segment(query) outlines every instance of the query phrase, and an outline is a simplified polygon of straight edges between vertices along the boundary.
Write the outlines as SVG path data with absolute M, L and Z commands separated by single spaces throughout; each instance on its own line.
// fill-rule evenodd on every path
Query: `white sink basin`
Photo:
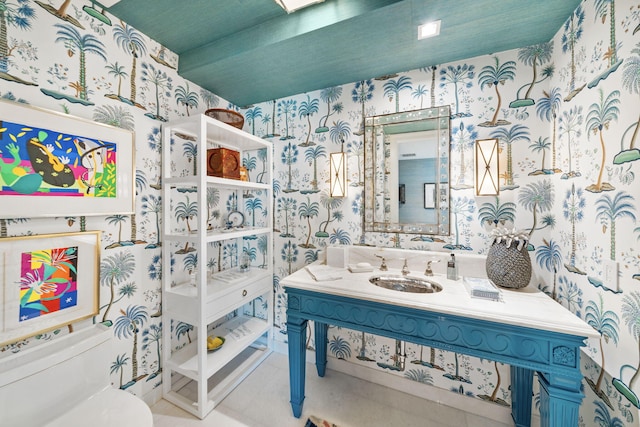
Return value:
M 384 288 L 401 292 L 418 293 L 434 293 L 439 292 L 443 289 L 441 285 L 431 280 L 411 276 L 393 275 L 376 275 L 369 278 L 369 282 L 377 286 Z

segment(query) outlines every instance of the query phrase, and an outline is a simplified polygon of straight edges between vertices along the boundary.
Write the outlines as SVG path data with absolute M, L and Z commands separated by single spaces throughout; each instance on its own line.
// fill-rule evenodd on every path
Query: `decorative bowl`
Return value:
M 230 125 L 239 129 L 242 129 L 244 122 L 244 117 L 239 113 L 235 111 L 231 110 L 215 108 L 213 109 L 209 109 L 205 111 L 205 115 Z
M 225 338 L 220 336 L 216 336 L 218 337 L 211 337 L 214 338 L 219 338 L 222 342 L 217 347 L 211 348 L 210 349 L 207 345 L 207 350 L 209 353 L 214 352 L 218 350 L 222 347 L 225 342 Z

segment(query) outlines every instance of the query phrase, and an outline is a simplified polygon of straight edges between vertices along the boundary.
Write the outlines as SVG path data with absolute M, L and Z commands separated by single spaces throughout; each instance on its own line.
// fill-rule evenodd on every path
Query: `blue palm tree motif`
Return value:
M 514 189 L 518 187 L 514 182 L 512 145 L 515 141 L 522 140 L 530 143 L 530 135 L 529 130 L 525 125 L 517 124 L 509 128 L 500 128 L 495 130 L 491 133 L 491 137 L 500 139 L 498 140 L 507 147 L 507 165 L 506 170 L 504 173 L 504 178 L 505 182 L 501 189 Z
M 509 121 L 503 120 L 498 120 L 498 116 L 502 103 L 502 99 L 498 85 L 504 85 L 509 80 L 514 80 L 515 77 L 516 65 L 514 61 L 508 61 L 502 64 L 497 56 L 494 56 L 495 65 L 486 65 L 481 71 L 478 76 L 481 91 L 485 87 L 494 87 L 496 92 L 498 103 L 495 108 L 495 112 L 491 120 L 482 123 L 477 126 L 492 127 L 511 124 Z
M 251 108 L 246 111 L 244 115 L 246 121 L 250 124 L 252 129 L 251 133 L 255 136 L 255 124 L 257 120 L 257 119 L 262 117 L 262 110 L 258 105 L 257 107 Z
M 536 108 L 537 115 L 540 119 L 549 121 L 553 124 L 551 145 L 552 153 L 552 173 L 558 173 L 562 171 L 556 167 L 556 143 L 557 113 L 562 101 L 559 88 L 555 87 L 548 92 L 543 90 L 544 96 L 537 101 Z
M 521 206 L 533 213 L 533 223 L 528 235 L 531 236 L 537 228 L 537 213 L 552 210 L 554 199 L 554 189 L 550 180 L 546 179 L 529 184 L 524 188 L 521 191 L 518 196 L 518 200 Z M 529 243 L 528 250 L 533 250 L 533 246 Z M 549 226 L 548 222 L 541 227 L 542 228 Z
M 478 212 L 478 218 L 483 225 L 487 225 L 490 227 L 496 228 L 500 226 L 508 229 L 505 225 L 508 221 L 512 223 L 515 221 L 516 205 L 511 202 L 500 203 L 500 197 L 495 197 L 495 204 L 491 204 L 490 202 L 484 203 L 480 208 Z
M 460 112 L 459 103 L 459 94 L 460 90 L 459 85 L 463 88 L 470 89 L 473 85 L 473 79 L 475 76 L 475 66 L 473 65 L 464 64 L 455 66 L 450 65 L 440 70 L 440 87 L 444 88 L 449 84 L 454 84 L 455 106 L 456 104 L 455 112 L 451 116 L 452 119 L 462 117 L 469 117 L 472 115 L 470 114 Z
M 606 156 L 606 146 L 603 134 L 603 129 L 608 129 L 611 122 L 617 119 L 620 112 L 618 105 L 620 104 L 620 92 L 617 90 L 612 91 L 605 99 L 603 90 L 599 88 L 599 102 L 592 103 L 586 118 L 586 128 L 589 137 L 591 133 L 598 135 L 602 154 L 599 175 L 596 183 L 586 187 L 586 191 L 597 193 L 604 191 L 610 191 L 616 189 L 609 182 L 602 182 L 602 178 Z
M 563 111 L 559 124 L 559 135 L 567 137 L 568 157 L 569 169 L 566 173 L 562 174 L 561 179 L 567 179 L 581 176 L 581 172 L 573 170 L 572 153 L 572 147 L 579 141 L 582 134 L 581 126 L 583 122 L 582 107 L 581 105 L 579 106 L 575 106 L 568 110 Z
M 327 114 L 321 117 L 320 121 L 319 126 L 315 131 L 317 133 L 323 133 L 328 131 L 327 122 L 328 118 L 334 113 L 341 112 L 343 108 L 342 103 L 336 103 L 335 102 L 339 99 L 342 93 L 342 86 L 336 86 L 334 87 L 326 88 L 321 91 L 320 96 L 322 101 L 326 102 L 327 106 Z M 334 104 L 332 108 L 332 103 L 336 104 Z
M 298 211 L 298 216 L 302 219 L 307 219 L 307 227 L 308 229 L 306 242 L 304 244 L 300 244 L 300 247 L 307 248 L 316 248 L 310 241 L 312 230 L 311 222 L 311 218 L 318 216 L 319 212 L 319 206 L 320 206 L 318 202 L 312 202 L 308 196 L 305 202 L 301 202 Z
M 278 111 L 278 115 L 284 114 L 285 118 L 285 135 L 280 138 L 280 140 L 294 139 L 295 137 L 289 135 L 289 119 L 292 119 L 296 117 L 297 105 L 297 100 L 282 100 L 277 103 Z
M 339 336 L 334 335 L 329 342 L 329 350 L 336 358 L 341 359 L 348 359 L 351 355 L 351 350 L 350 345 L 348 341 Z
M 473 153 L 467 162 L 465 154 L 474 147 L 475 141 L 479 136 L 474 124 L 465 125 L 462 120 L 458 126 L 454 126 L 451 130 L 451 152 L 460 152 L 460 161 L 459 159 L 460 170 L 455 183 L 451 188 L 458 189 L 464 189 L 474 187 L 470 184 L 466 184 L 466 179 L 467 171 L 472 169 L 472 165 Z
M 311 129 L 311 116 L 319 112 L 319 100 L 316 98 L 311 99 L 311 98 L 308 94 L 306 100 L 301 102 L 298 113 L 301 118 L 306 118 L 307 122 L 307 134 L 306 138 L 304 142 L 300 144 L 301 147 L 305 147 L 315 145 L 316 142 L 310 141 Z
M 578 317 L 581 317 L 581 311 L 583 304 L 583 290 L 574 282 L 563 276 L 559 277 L 559 284 L 558 302 L 563 305 L 565 305 L 567 309 L 573 313 Z
M 388 97 L 390 101 L 395 99 L 395 112 L 400 112 L 399 99 L 400 91 L 407 90 L 411 91 L 412 85 L 411 79 L 407 76 L 401 76 L 398 80 L 392 79 L 389 80 L 383 85 L 384 95 Z
M 609 16 L 610 26 L 610 42 L 609 47 L 602 58 L 608 61 L 608 68 L 600 74 L 595 77 L 587 86 L 589 88 L 593 88 L 602 80 L 606 79 L 609 75 L 617 70 L 623 61 L 624 60 L 618 58 L 615 28 L 616 24 L 615 5 L 615 0 L 595 0 L 595 8 L 596 12 L 595 21 L 599 16 L 602 20 L 602 23 L 605 23 L 605 19 Z
M 616 260 L 616 220 L 625 217 L 632 219 L 635 223 L 636 219 L 635 212 L 635 207 L 632 203 L 634 197 L 624 192 L 619 192 L 612 198 L 605 194 L 596 201 L 596 218 L 601 220 L 604 232 L 608 224 L 610 232 L 610 260 Z
M 292 170 L 292 164 L 297 163 L 297 157 L 299 153 L 297 145 L 293 144 L 292 145 L 290 141 L 287 146 L 285 146 L 281 155 L 281 159 L 283 164 L 287 165 L 288 169 L 287 173 L 288 177 L 287 187 L 282 191 L 286 193 L 292 192 L 296 192 L 299 190 L 292 187 L 292 179 L 293 175 Z
M 510 103 L 510 108 L 516 108 L 530 106 L 536 102 L 530 96 L 532 90 L 535 84 L 539 83 L 551 77 L 554 73 L 554 69 L 553 65 L 548 66 L 543 69 L 542 78 L 537 81 L 537 76 L 538 72 L 537 67 L 539 63 L 542 64 L 550 60 L 553 52 L 553 41 L 536 44 L 522 48 L 518 50 L 518 59 L 528 66 L 532 66 L 533 72 L 532 80 L 523 98 L 520 98 L 520 90 L 524 88 L 523 86 L 517 90 L 517 99 Z
M 640 42 L 630 51 L 637 56 L 630 57 L 625 64 L 622 82 L 624 87 L 631 93 L 640 94 Z M 621 146 L 625 135 L 631 128 L 635 128 L 631 138 L 628 150 L 623 150 L 615 155 L 613 163 L 616 164 L 620 164 L 633 161 L 640 159 L 640 150 L 635 147 L 635 143 L 640 132 L 640 118 L 636 122 L 629 127 L 624 133 L 621 142 Z
M 318 179 L 317 160 L 320 158 L 326 158 L 327 156 L 326 148 L 322 145 L 313 145 L 305 150 L 304 154 L 305 156 L 305 161 L 313 165 L 313 176 L 311 182 L 311 189 L 307 190 L 301 190 L 301 194 L 316 193 L 320 191 L 318 188 Z
M 622 313 L 623 320 L 627 326 L 629 331 L 635 340 L 640 344 L 640 293 L 638 291 L 634 291 L 623 298 Z M 623 365 L 620 370 L 620 379 L 617 378 L 613 379 L 612 383 L 618 391 L 628 399 L 636 408 L 640 408 L 640 402 L 637 395 L 633 391 L 634 387 L 640 376 L 640 358 L 637 367 L 634 368 L 628 365 Z M 627 385 L 622 380 L 622 372 L 627 367 L 635 370 L 634 374 Z M 640 345 L 639 346 L 639 357 L 640 355 Z
M 565 23 L 563 29 L 564 32 L 561 39 L 563 54 L 570 50 L 571 54 L 571 71 L 570 92 L 564 100 L 568 102 L 586 86 L 576 87 L 576 72 L 575 47 L 578 40 L 582 37 L 583 31 L 582 25 L 584 24 L 585 14 L 580 4 L 575 11 Z
M 282 237 L 295 237 L 289 230 L 289 216 L 295 216 L 295 212 L 297 208 L 297 200 L 293 198 L 286 197 L 282 197 L 278 199 L 278 211 L 282 213 L 284 217 L 285 221 L 285 231 L 279 235 Z
M 471 246 L 467 246 L 460 243 L 460 235 L 459 224 L 464 222 L 459 220 L 459 216 L 464 214 L 464 219 L 468 224 L 473 220 L 471 215 L 475 210 L 475 201 L 465 196 L 458 198 L 452 199 L 450 205 L 450 210 L 454 217 L 455 231 L 455 244 L 447 244 L 443 246 L 445 249 L 456 250 L 454 249 L 467 250 L 472 250 Z
M 0 15 L 0 78 L 10 81 L 33 86 L 37 86 L 36 83 L 29 82 L 12 75 L 8 73 L 11 62 L 10 58 L 13 54 L 14 46 L 10 46 L 8 42 L 8 28 L 12 26 L 18 29 L 27 30 L 31 30 L 31 21 L 35 16 L 35 11 L 30 5 L 28 0 L 18 0 L 14 2 L 2 0 L 2 12 Z M 41 6 L 45 7 L 42 3 Z
M 594 401 L 594 405 L 596 405 L 595 413 L 594 422 L 601 426 L 614 427 L 625 427 L 624 422 L 620 418 L 616 417 L 612 417 L 607 408 L 603 403 L 598 401 Z
M 604 310 L 603 295 L 598 293 L 599 301 L 598 305 L 595 301 L 589 301 L 585 309 L 585 321 L 597 331 L 601 336 L 599 340 L 599 345 L 601 357 L 600 369 L 600 373 L 595 383 L 589 378 L 584 378 L 596 395 L 597 395 L 612 409 L 614 409 L 606 393 L 600 389 L 604 378 L 605 368 L 605 356 L 602 342 L 603 338 L 607 342 L 611 340 L 617 345 L 619 336 L 618 329 L 619 317 L 613 310 Z
M 572 184 L 571 190 L 567 190 L 565 198 L 562 205 L 563 213 L 564 218 L 571 222 L 571 250 L 569 264 L 565 264 L 565 268 L 569 271 L 578 274 L 585 275 L 585 273 L 575 266 L 576 254 L 576 238 L 575 227 L 576 223 L 581 221 L 584 217 L 584 209 L 586 206 L 586 200 L 582 189 L 578 188 L 576 191 L 575 184 Z
M 129 73 L 130 79 L 130 98 L 118 97 L 120 101 L 142 108 L 142 106 L 136 103 L 136 96 L 137 60 L 140 55 L 146 54 L 146 47 L 143 35 L 127 24 L 122 23 L 114 27 L 113 32 L 114 39 L 119 46 L 132 57 L 131 73 Z
M 56 42 L 62 42 L 68 49 L 79 52 L 79 80 L 70 86 L 76 89 L 76 97 L 69 96 L 45 89 L 41 89 L 42 92 L 57 99 L 63 98 L 73 102 L 80 103 L 84 105 L 94 105 L 88 99 L 87 80 L 86 71 L 87 65 L 86 54 L 89 53 L 99 56 L 106 62 L 105 46 L 98 38 L 91 34 L 81 35 L 77 29 L 72 26 L 65 24 L 55 24 L 54 26 L 58 28 Z
M 114 333 L 118 339 L 126 339 L 133 337 L 131 358 L 132 362 L 132 380 L 125 384 L 120 388 L 125 389 L 131 386 L 141 379 L 148 375 L 145 374 L 138 376 L 138 362 L 137 358 L 138 346 L 138 333 L 148 319 L 148 315 L 144 306 L 131 305 L 125 310 L 120 311 L 122 315 L 117 318 L 114 324 Z
M 546 291 L 546 287 L 541 290 L 548 294 L 555 300 L 557 296 L 556 292 L 557 276 L 558 270 L 562 263 L 562 256 L 560 246 L 552 239 L 549 240 L 543 239 L 543 245 L 539 246 L 536 251 L 536 260 L 540 266 L 553 273 L 553 286 L 550 293 Z
M 298 257 L 299 251 L 296 244 L 289 240 L 283 246 L 281 250 L 281 259 L 287 263 L 288 267 L 288 274 L 292 274 L 292 264 L 296 262 Z
M 157 369 L 145 380 L 148 381 L 158 376 L 162 371 L 161 358 L 160 347 L 160 343 L 162 332 L 162 322 L 156 324 L 151 324 L 148 329 L 143 330 L 142 334 L 143 340 L 142 350 L 147 351 L 152 344 L 155 344 L 155 347 L 157 359 Z
M 366 102 L 372 99 L 375 87 L 371 79 L 356 82 L 354 87 L 351 92 L 352 98 L 352 102 L 361 104 L 361 119 L 358 131 L 354 132 L 357 135 L 362 135 L 364 132 L 364 123 L 366 116 L 365 110 L 366 106 Z

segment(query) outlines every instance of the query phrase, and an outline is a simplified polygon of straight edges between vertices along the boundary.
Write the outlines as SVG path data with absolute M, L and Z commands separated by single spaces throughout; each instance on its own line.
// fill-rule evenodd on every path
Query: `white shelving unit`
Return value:
M 163 398 L 202 419 L 272 351 L 273 302 L 272 149 L 270 143 L 205 115 L 199 115 L 163 125 L 162 159 L 163 163 L 162 192 L 163 214 L 162 245 L 163 267 L 162 275 L 163 363 Z M 221 147 L 240 152 L 241 159 L 262 157 L 264 171 L 245 181 L 207 176 L 207 149 Z M 225 222 L 230 209 L 244 214 L 245 223 L 228 229 Z M 208 336 L 222 336 L 226 341 L 214 352 L 207 352 L 206 341 Z M 240 257 L 244 251 L 255 256 L 248 271 L 239 271 Z M 211 193 L 218 196 L 218 208 L 212 213 Z M 260 200 L 252 209 L 242 196 Z M 265 214 L 256 222 L 256 206 Z M 262 266 L 255 254 L 262 249 Z M 179 339 L 178 334 L 187 335 L 188 343 L 184 344 L 185 338 Z

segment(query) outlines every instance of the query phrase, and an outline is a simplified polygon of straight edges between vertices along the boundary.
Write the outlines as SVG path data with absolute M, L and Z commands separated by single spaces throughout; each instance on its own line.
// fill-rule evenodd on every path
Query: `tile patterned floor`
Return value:
M 202 421 L 163 400 L 152 407 L 154 427 L 303 427 L 308 415 L 323 417 L 341 427 L 505 427 L 509 426 L 495 421 L 368 382 L 336 371 L 328 370 L 324 378 L 318 378 L 313 364 L 307 364 L 306 397 L 302 415 L 299 420 L 292 416 L 289 399 L 287 355 L 273 353 Z

